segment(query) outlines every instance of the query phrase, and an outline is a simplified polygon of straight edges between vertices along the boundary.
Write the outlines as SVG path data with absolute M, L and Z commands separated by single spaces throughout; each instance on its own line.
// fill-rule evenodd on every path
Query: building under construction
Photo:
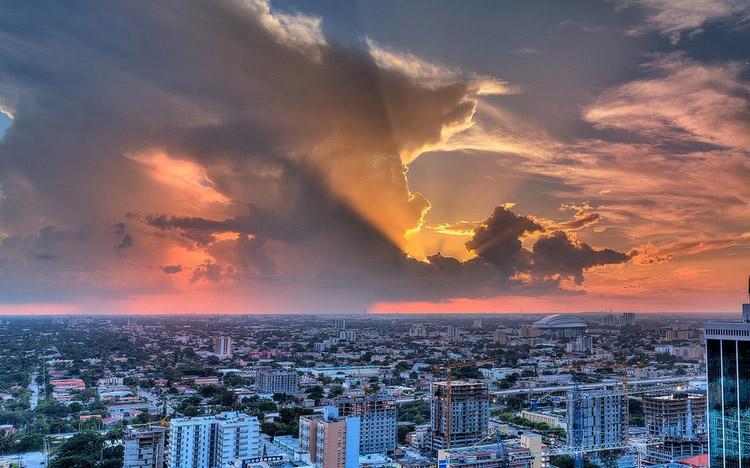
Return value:
M 580 446 L 584 448 L 605 445 L 617 444 L 628 440 L 629 430 L 628 421 L 629 417 L 628 402 L 628 396 L 614 383 L 612 386 L 599 390 L 583 392 L 580 398 L 580 411 L 581 435 Z M 575 432 L 573 428 L 578 426 L 575 421 L 576 413 L 575 409 L 576 401 L 575 395 L 571 391 L 567 398 L 567 444 L 571 447 L 577 446 L 574 440 Z
M 427 439 L 427 449 L 433 454 L 448 447 L 452 448 L 467 447 L 480 442 L 487 435 L 489 418 L 489 390 L 486 382 L 476 381 L 464 381 L 460 380 L 451 382 L 450 389 L 450 406 L 452 410 L 449 418 L 447 414 L 448 401 L 447 382 L 436 382 L 431 385 L 431 424 Z
M 707 406 L 706 395 L 701 393 L 682 393 L 659 396 L 643 397 L 643 404 L 646 427 L 650 437 L 662 439 L 663 443 L 648 447 L 646 458 L 647 462 L 660 463 L 667 463 L 677 461 L 707 452 L 707 423 L 706 412 Z
M 124 466 L 130 468 L 163 468 L 164 462 L 165 436 L 166 432 L 164 427 L 156 426 L 148 427 L 142 426 L 127 431 L 124 436 Z
M 441 450 L 438 453 L 438 466 L 441 468 L 532 468 L 534 458 L 529 448 L 522 447 L 516 448 L 508 448 L 506 451 L 508 460 L 504 460 L 502 455 L 497 449 L 495 445 L 484 445 L 482 446 Z
M 393 453 L 397 445 L 397 413 L 395 400 L 377 395 L 353 395 L 335 399 L 330 404 L 336 407 L 341 417 L 359 416 L 360 420 L 360 454 L 383 453 Z

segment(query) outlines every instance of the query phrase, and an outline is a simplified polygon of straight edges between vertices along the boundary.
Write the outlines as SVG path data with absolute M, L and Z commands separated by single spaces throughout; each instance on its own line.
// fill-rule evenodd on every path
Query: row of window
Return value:
M 705 332 L 707 334 L 714 335 L 737 336 L 750 337 L 750 329 L 746 330 L 742 329 L 741 330 L 721 329 L 706 329 Z

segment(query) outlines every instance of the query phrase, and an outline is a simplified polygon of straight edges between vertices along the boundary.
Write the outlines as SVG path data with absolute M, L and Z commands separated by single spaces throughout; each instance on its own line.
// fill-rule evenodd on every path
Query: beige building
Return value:
M 299 426 L 299 451 L 305 453 L 309 453 L 311 462 L 318 468 L 358 468 L 360 433 L 360 421 L 358 417 L 338 418 L 338 408 L 332 407 L 326 407 L 323 414 L 318 414 L 300 417 Z
M 529 449 L 532 457 L 531 464 L 531 468 L 542 468 L 542 439 L 541 435 L 532 433 L 525 433 L 521 435 L 521 445 L 524 447 Z

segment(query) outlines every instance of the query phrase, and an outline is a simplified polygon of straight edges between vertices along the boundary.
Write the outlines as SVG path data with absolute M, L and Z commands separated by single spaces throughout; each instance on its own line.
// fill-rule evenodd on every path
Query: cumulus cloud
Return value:
M 492 264 L 502 273 L 508 277 L 513 276 L 519 260 L 518 256 L 522 249 L 521 236 L 543 230 L 542 226 L 524 216 L 519 216 L 503 207 L 496 207 L 493 213 L 475 230 L 474 235 L 466 244 L 467 249 L 474 251 L 480 257 Z
M 528 217 L 520 216 L 502 207 L 497 207 L 492 214 L 475 230 L 475 234 L 466 244 L 467 248 L 476 252 L 479 257 L 495 266 L 504 277 L 538 281 L 557 277 L 573 279 L 576 284 L 582 284 L 584 271 L 595 266 L 624 263 L 630 259 L 627 254 L 610 249 L 597 250 L 562 231 L 547 232 L 544 227 Z M 523 247 L 524 236 L 539 233 L 530 251 Z
M 0 227 L 0 284 L 30 298 L 38 288 L 64 299 L 76 295 L 148 294 L 198 288 L 234 288 L 242 294 L 273 295 L 297 311 L 306 305 L 294 301 L 352 304 L 395 299 L 402 300 L 559 292 L 561 276 L 581 281 L 585 268 L 619 261 L 620 257 L 548 231 L 537 222 L 500 207 L 480 225 L 463 226 L 478 257 L 464 262 L 430 251 L 422 262 L 407 254 L 406 234 L 420 229 L 431 206 L 426 197 L 408 187 L 408 163 L 471 127 L 479 95 L 518 92 L 509 82 L 434 64 L 370 43 L 366 50 L 344 48 L 325 40 L 320 18 L 276 12 L 263 0 L 210 2 L 168 0 L 143 6 L 106 0 L 82 8 L 74 3 L 0 5 L 0 28 L 7 39 L 0 44 L 0 102 L 14 122 L 0 143 Z M 523 248 L 524 237 L 538 235 L 539 250 Z M 533 282 L 514 280 L 519 274 L 534 274 Z M 590 215 L 575 219 L 581 225 L 594 221 Z

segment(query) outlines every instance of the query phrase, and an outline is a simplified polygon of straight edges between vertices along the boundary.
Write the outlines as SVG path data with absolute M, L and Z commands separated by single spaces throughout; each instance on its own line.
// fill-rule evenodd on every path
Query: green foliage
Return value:
M 223 382 L 225 386 L 231 388 L 241 387 L 244 381 L 243 378 L 235 373 L 229 372 L 223 377 Z
M 398 407 L 398 421 L 406 421 L 411 422 L 417 425 L 421 425 L 430 421 L 430 408 L 427 402 L 423 400 L 415 400 L 410 402 L 405 402 Z
M 275 418 L 273 422 L 265 422 L 261 424 L 262 433 L 263 432 L 271 436 L 284 435 L 291 435 L 296 437 L 299 431 L 299 417 L 303 415 L 308 415 L 316 413 L 311 408 L 292 407 L 290 408 L 281 408 L 279 411 L 279 416 Z
M 50 468 L 117 468 L 122 467 L 124 450 L 122 446 L 105 447 L 105 437 L 94 431 L 82 431 L 66 441 L 59 447 L 55 457 L 50 464 Z
M 629 413 L 630 416 L 640 417 L 644 416 L 643 404 L 642 401 L 634 399 L 628 399 Z
M 452 370 L 453 379 L 457 380 L 468 379 L 479 379 L 483 378 L 483 374 L 480 372 L 476 366 L 468 366 L 466 367 L 460 367 Z
M 331 398 L 341 395 L 344 393 L 344 387 L 340 385 L 332 385 L 328 393 L 328 397 Z
M 559 455 L 550 457 L 550 464 L 556 466 L 560 468 L 574 468 L 574 461 L 572 456 L 566 455 Z M 601 468 L 599 465 L 587 459 L 584 459 L 584 468 Z
M 499 413 L 496 409 L 492 414 L 498 419 L 514 425 L 524 427 L 549 434 L 553 435 L 559 438 L 564 438 L 566 434 L 564 429 L 557 427 L 550 427 L 547 423 L 541 422 L 534 422 L 519 416 L 514 416 L 513 414 L 506 412 Z
M 314 399 L 316 402 L 323 398 L 325 395 L 323 387 L 317 385 L 309 388 L 305 390 L 309 397 L 310 398 Z
M 406 442 L 406 438 L 407 434 L 411 432 L 415 429 L 415 425 L 414 425 L 408 424 L 410 425 L 401 425 L 397 426 L 398 439 L 398 443 L 401 444 L 405 444 Z

